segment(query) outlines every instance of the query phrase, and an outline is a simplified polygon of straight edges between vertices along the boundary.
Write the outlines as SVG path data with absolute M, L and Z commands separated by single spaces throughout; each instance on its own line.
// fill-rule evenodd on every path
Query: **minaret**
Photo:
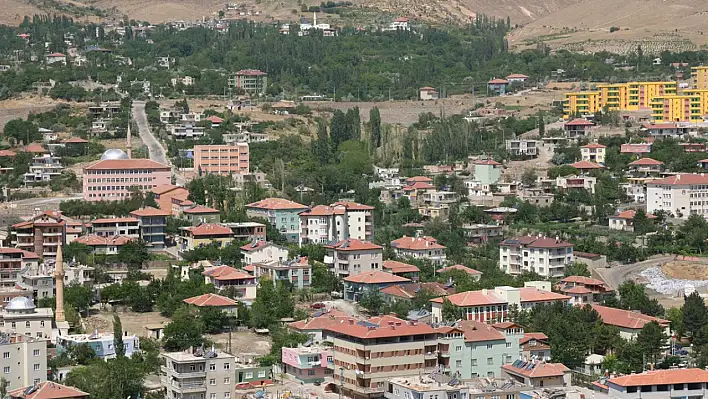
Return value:
M 315 12 L 313 12 L 313 27 L 316 27 L 317 25 L 317 13 Z
M 126 142 L 127 155 L 129 159 L 132 159 L 132 152 L 131 133 L 131 122 L 133 122 L 129 119 L 128 127 L 127 132 L 127 144 Z
M 64 303 L 64 278 L 65 274 L 63 268 L 62 246 L 60 242 L 57 248 L 57 253 L 56 257 L 55 270 L 54 274 L 56 291 L 55 298 L 56 302 L 55 321 L 58 322 L 65 322 Z

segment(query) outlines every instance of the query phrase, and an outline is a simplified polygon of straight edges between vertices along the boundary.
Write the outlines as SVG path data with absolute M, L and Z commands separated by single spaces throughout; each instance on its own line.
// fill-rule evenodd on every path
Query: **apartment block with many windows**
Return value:
M 236 374 L 236 367 L 235 356 L 209 348 L 198 348 L 191 351 L 162 353 L 160 357 L 163 363 L 161 367 L 161 384 L 165 390 L 167 399 L 231 399 L 235 397 Z
M 7 381 L 9 390 L 35 385 L 47 380 L 47 341 L 43 339 L 36 339 L 25 335 L 10 333 L 0 333 L 0 366 L 3 378 Z
M 500 268 L 508 274 L 516 275 L 526 272 L 534 272 L 544 277 L 563 277 L 565 268 L 573 262 L 573 244 L 559 239 L 540 236 L 523 236 L 504 240 L 500 245 Z
M 662 179 L 654 180 L 647 183 L 647 195 L 646 193 L 647 214 L 651 214 L 661 210 L 668 212 L 678 218 L 687 219 L 690 215 L 695 214 L 708 218 L 708 175 L 702 174 L 679 174 Z
M 247 143 L 235 143 L 232 145 L 198 145 L 194 147 L 194 170 L 207 173 L 223 175 L 238 174 L 245 174 L 249 173 L 249 147 Z

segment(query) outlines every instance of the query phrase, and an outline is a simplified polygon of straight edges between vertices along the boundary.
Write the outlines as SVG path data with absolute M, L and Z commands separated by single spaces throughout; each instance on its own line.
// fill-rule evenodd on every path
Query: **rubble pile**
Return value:
M 662 294 L 672 294 L 674 295 L 683 292 L 687 286 L 692 286 L 696 288 L 708 286 L 708 280 L 692 280 L 672 279 L 666 276 L 660 267 L 651 267 L 641 272 L 640 275 L 647 279 L 648 283 L 646 286 Z

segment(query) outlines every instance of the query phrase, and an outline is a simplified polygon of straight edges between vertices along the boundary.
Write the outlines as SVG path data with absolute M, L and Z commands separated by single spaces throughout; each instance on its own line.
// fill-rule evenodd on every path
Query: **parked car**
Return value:
M 309 306 L 313 309 L 321 309 L 325 308 L 326 305 L 324 303 L 320 302 L 315 302 L 317 303 L 313 303 Z

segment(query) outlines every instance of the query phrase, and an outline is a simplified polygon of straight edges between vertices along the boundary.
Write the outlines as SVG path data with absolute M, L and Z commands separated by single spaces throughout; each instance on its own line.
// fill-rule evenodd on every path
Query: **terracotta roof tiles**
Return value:
M 285 199 L 279 198 L 269 198 L 259 201 L 246 205 L 246 207 L 250 208 L 254 208 L 274 210 L 299 209 L 306 209 L 307 206 Z
M 207 293 L 202 295 L 184 299 L 185 303 L 193 305 L 200 307 L 233 307 L 238 305 L 237 302 L 227 297 L 216 294 L 211 293 Z
M 241 270 L 236 269 L 229 266 L 223 265 L 209 268 L 202 272 L 202 275 L 208 276 L 220 281 L 237 280 L 243 280 L 250 279 L 254 281 L 255 277 Z
M 588 161 L 580 161 L 569 165 L 577 169 L 583 170 L 584 169 L 601 169 L 605 168 L 601 165 Z
M 151 207 L 146 207 L 144 208 L 138 209 L 134 211 L 130 212 L 131 215 L 140 217 L 151 216 L 168 216 L 172 214 L 169 212 L 158 209 Z
M 446 247 L 442 245 L 437 243 L 437 240 L 433 237 L 428 236 L 418 237 L 408 237 L 404 236 L 404 237 L 391 241 L 391 246 L 396 249 L 417 250 L 442 249 L 446 249 Z
M 325 246 L 327 248 L 334 249 L 338 251 L 352 251 L 375 250 L 382 250 L 383 247 L 367 241 L 363 241 L 356 239 L 345 239 L 334 244 Z
M 664 163 L 660 161 L 645 157 L 638 160 L 632 162 L 627 165 L 631 166 L 655 166 L 664 165 Z
M 85 168 L 85 170 L 114 170 L 137 169 L 170 170 L 169 166 L 147 159 L 110 159 L 108 160 L 101 160 Z
M 437 271 L 439 273 L 443 273 L 448 272 L 454 270 L 458 270 L 462 271 L 471 275 L 479 275 L 484 274 L 481 272 L 476 270 L 460 264 L 456 264 L 454 265 L 442 268 Z
M 370 339 L 433 334 L 436 331 L 430 326 L 424 323 L 408 321 L 389 315 L 384 316 L 371 318 L 365 321 L 358 321 L 352 318 L 343 320 L 336 324 L 327 327 L 326 330 L 362 339 Z
M 389 260 L 383 262 L 383 269 L 389 271 L 394 274 L 399 273 L 413 273 L 420 272 L 420 270 L 417 266 L 397 261 Z
M 708 174 L 688 174 L 684 173 L 675 175 L 662 179 L 653 180 L 647 183 L 649 185 L 685 185 L 708 184 Z
M 217 213 L 221 212 L 217 209 L 212 208 L 201 205 L 196 205 L 192 207 L 184 210 L 183 213 L 192 214 Z
M 607 381 L 609 385 L 616 385 L 625 387 L 636 386 L 661 385 L 678 384 L 704 383 L 708 382 L 708 371 L 697 368 L 691 368 L 687 369 L 678 369 L 656 370 L 649 371 L 639 374 L 633 374 L 612 378 Z
M 344 278 L 344 281 L 351 283 L 366 284 L 376 284 L 397 283 L 410 282 L 411 280 L 407 278 L 399 276 L 389 273 L 377 270 L 371 271 L 348 277 Z
M 597 305 L 591 305 L 594 310 L 597 311 L 605 324 L 613 325 L 625 328 L 638 330 L 644 327 L 648 323 L 654 321 L 658 322 L 661 326 L 668 326 L 670 321 L 627 310 L 619 309 Z
M 528 378 L 537 378 L 563 376 L 566 373 L 570 373 L 570 369 L 561 363 L 545 363 L 537 362 L 533 368 L 529 370 L 526 368 L 516 367 L 512 364 L 507 364 L 502 366 L 503 369 L 508 372 L 514 374 L 522 375 Z
M 31 394 L 26 394 L 29 387 L 24 387 L 9 391 L 8 394 L 11 398 L 34 399 L 63 399 L 88 397 L 89 394 L 71 386 L 67 386 L 54 382 L 46 381 L 38 384 L 37 388 Z
M 197 226 L 187 227 L 183 229 L 190 231 L 193 236 L 210 236 L 214 235 L 223 236 L 229 236 L 233 235 L 232 230 L 228 227 L 220 224 L 210 223 L 204 223 Z

